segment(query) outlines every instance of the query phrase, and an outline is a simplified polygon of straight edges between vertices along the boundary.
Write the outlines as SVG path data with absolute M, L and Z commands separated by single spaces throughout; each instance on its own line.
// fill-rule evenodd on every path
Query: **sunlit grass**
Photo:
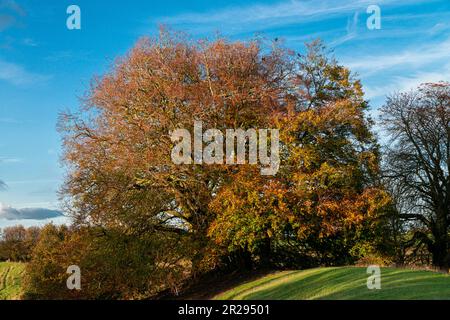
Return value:
M 429 271 L 420 271 L 390 268 L 381 268 L 381 290 L 368 290 L 366 281 L 369 276 L 366 272 L 366 268 L 352 267 L 342 267 L 340 268 L 322 268 L 300 271 L 290 271 L 274 273 L 257 280 L 243 284 L 219 295 L 215 299 L 256 300 L 260 299 L 287 300 L 311 300 L 315 299 L 338 300 L 399 300 L 422 299 L 426 300 L 441 299 L 450 299 L 450 276 Z
M 19 263 L 4 262 L 0 262 L 0 300 L 10 300 L 19 299 L 21 294 L 21 280 L 24 274 L 25 264 Z

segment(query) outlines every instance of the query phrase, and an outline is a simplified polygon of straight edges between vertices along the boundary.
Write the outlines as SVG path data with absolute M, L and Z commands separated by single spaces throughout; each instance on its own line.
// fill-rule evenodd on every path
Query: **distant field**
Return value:
M 25 267 L 25 264 L 20 263 L 16 263 L 0 262 L 0 300 L 14 300 L 20 298 L 21 290 L 20 283 L 21 285 L 21 279 L 23 275 Z
M 381 290 L 368 290 L 366 268 L 343 267 L 341 268 L 322 268 L 300 271 L 294 271 L 278 272 L 238 286 L 215 297 L 215 299 L 254 300 L 262 299 L 285 300 L 312 300 L 316 299 L 335 300 L 424 300 L 443 299 L 450 300 L 450 276 L 428 271 L 418 271 L 390 268 L 382 268 L 381 273 Z

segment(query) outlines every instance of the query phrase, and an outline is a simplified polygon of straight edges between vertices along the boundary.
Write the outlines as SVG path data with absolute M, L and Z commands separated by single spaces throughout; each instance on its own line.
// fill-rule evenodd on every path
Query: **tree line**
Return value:
M 42 230 L 38 227 L 32 227 L 26 228 L 20 225 L 19 226 L 7 227 L 2 230 L 0 228 L 0 261 L 27 262 L 31 259 L 32 252 L 39 238 L 40 230 Z

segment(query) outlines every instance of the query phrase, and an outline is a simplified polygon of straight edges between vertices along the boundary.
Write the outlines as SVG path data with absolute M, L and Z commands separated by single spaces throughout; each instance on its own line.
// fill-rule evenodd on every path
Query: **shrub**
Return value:
M 190 250 L 183 248 L 183 239 L 172 239 L 173 235 L 165 237 L 148 235 L 141 236 L 129 235 L 118 230 L 108 230 L 97 228 L 89 228 L 71 229 L 49 225 L 43 229 L 40 239 L 33 252 L 31 261 L 27 266 L 24 289 L 26 299 L 140 299 L 150 297 L 163 290 L 170 290 L 177 291 L 181 283 L 189 274 L 189 265 L 183 258 L 183 253 Z M 70 265 L 79 265 L 81 272 L 81 290 L 68 290 L 66 283 L 67 279 L 70 275 L 65 272 Z

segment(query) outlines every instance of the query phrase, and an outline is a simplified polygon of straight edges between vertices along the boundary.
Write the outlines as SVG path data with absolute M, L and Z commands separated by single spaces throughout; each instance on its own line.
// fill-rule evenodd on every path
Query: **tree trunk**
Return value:
M 272 254 L 271 246 L 271 242 L 270 238 L 265 238 L 260 246 L 259 255 L 259 261 L 260 267 L 265 268 L 267 268 L 271 266 L 271 252 Z
M 450 247 L 449 246 L 448 226 L 447 219 L 447 211 L 445 207 L 440 203 L 435 210 L 437 215 L 436 224 L 434 230 L 432 228 L 434 238 L 434 242 L 432 247 L 430 251 L 432 252 L 433 265 L 438 268 L 442 271 L 448 273 L 450 261 L 449 252 Z
M 435 242 L 430 249 L 430 250 L 432 254 L 432 260 L 433 266 L 437 267 L 440 271 L 448 273 L 449 271 L 449 249 L 446 235 L 445 237 L 437 238 Z

